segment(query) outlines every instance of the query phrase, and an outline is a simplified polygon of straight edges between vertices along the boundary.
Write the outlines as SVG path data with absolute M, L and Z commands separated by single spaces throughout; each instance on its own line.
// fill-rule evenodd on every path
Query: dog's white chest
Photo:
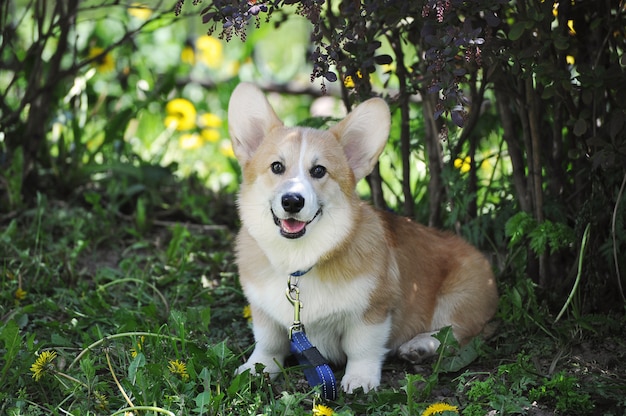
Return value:
M 302 307 L 300 314 L 302 324 L 308 329 L 316 328 L 321 325 L 338 328 L 344 326 L 349 319 L 360 316 L 368 309 L 371 292 L 375 285 L 375 281 L 369 276 L 363 276 L 342 282 L 325 282 L 320 280 L 314 270 L 297 279 L 291 279 L 297 286 Z M 294 315 L 294 307 L 287 297 L 288 279 L 281 280 L 273 278 L 262 284 L 255 284 L 248 287 L 246 293 L 248 299 L 286 329 L 293 325 Z

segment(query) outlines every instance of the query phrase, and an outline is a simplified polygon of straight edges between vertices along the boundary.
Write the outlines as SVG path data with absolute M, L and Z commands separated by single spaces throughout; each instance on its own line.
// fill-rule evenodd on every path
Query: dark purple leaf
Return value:
M 454 123 L 459 127 L 463 127 L 464 123 L 464 115 L 462 111 L 452 111 L 451 114 L 451 118 Z
M 427 89 L 427 93 L 432 94 L 439 92 L 442 88 L 442 86 L 438 83 L 431 86 Z
M 324 74 L 324 78 L 330 82 L 336 82 L 337 80 L 337 76 L 334 72 L 330 71 L 329 71 Z
M 393 62 L 393 58 L 389 55 L 385 55 L 387 54 L 383 55 L 379 55 L 374 58 L 375 62 L 379 65 L 387 65 L 392 63 Z
M 205 24 L 212 20 L 214 17 L 216 13 L 214 12 L 208 12 L 202 15 L 202 20 L 203 24 Z
M 453 74 L 458 77 L 463 76 L 466 74 L 466 70 L 463 68 L 457 68 L 453 70 Z

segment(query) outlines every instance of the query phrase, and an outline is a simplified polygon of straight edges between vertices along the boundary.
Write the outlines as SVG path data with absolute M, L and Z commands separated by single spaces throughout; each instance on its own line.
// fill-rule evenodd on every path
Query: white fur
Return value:
M 306 137 L 305 135 L 301 152 L 298 156 L 298 174 L 278 188 L 273 188 L 261 178 L 241 191 L 239 197 L 239 205 L 240 215 L 245 227 L 255 240 L 264 242 L 260 246 L 276 269 L 276 273 L 284 278 L 297 270 L 305 270 L 317 263 L 320 258 L 343 241 L 349 233 L 353 224 L 352 211 L 343 208 L 349 201 L 336 184 L 330 184 L 331 192 L 321 201 L 304 175 L 302 166 L 306 151 Z M 320 218 L 316 218 L 307 228 L 306 238 L 292 240 L 282 237 L 274 222 L 270 208 L 280 217 L 285 215 L 280 200 L 285 191 L 293 191 L 300 190 L 307 201 L 300 218 L 305 221 L 312 219 L 322 203 L 324 207 Z M 285 150 L 283 158 L 288 159 L 294 157 Z

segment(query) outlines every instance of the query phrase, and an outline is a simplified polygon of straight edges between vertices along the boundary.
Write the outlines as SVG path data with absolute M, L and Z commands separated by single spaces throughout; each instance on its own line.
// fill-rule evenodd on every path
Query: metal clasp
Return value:
M 289 331 L 289 338 L 291 339 L 294 332 L 301 331 L 303 330 L 303 326 L 300 320 L 300 312 L 303 307 L 303 305 L 299 298 L 299 289 L 296 282 L 295 284 L 291 282 L 291 275 L 288 281 L 288 285 L 286 291 L 286 297 L 294 307 L 294 318 L 292 326 L 290 326 Z

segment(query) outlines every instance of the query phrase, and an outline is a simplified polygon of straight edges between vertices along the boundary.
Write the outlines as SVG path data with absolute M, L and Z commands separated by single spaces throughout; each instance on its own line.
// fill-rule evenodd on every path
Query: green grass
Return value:
M 0 235 L 1 271 L 0 386 L 0 415 L 121 415 L 133 408 L 133 414 L 201 415 L 244 414 L 310 415 L 320 402 L 314 390 L 310 390 L 297 367 L 286 367 L 283 376 L 272 382 L 261 376 L 234 375 L 234 371 L 249 352 L 253 341 L 248 320 L 242 315 L 246 302 L 238 283 L 232 250 L 236 221 L 230 195 L 218 203 L 208 196 L 190 196 L 186 189 L 179 204 L 194 212 L 209 204 L 225 207 L 214 218 L 228 218 L 227 227 L 155 219 L 136 203 L 132 216 L 124 216 L 104 205 L 85 202 L 49 200 L 40 194 L 34 207 L 4 220 Z M 433 403 L 455 405 L 461 415 L 483 415 L 495 409 L 500 414 L 537 414 L 538 410 L 551 414 L 623 414 L 626 404 L 626 376 L 623 365 L 625 341 L 623 318 L 587 314 L 563 319 L 557 324 L 538 300 L 529 281 L 506 276 L 501 279 L 500 325 L 493 337 L 486 342 L 476 341 L 461 349 L 444 329 L 438 336 L 443 344 L 438 358 L 418 369 L 392 359 L 384 366 L 383 385 L 377 392 L 341 395 L 335 402 L 323 403 L 339 415 L 373 414 L 420 415 Z

